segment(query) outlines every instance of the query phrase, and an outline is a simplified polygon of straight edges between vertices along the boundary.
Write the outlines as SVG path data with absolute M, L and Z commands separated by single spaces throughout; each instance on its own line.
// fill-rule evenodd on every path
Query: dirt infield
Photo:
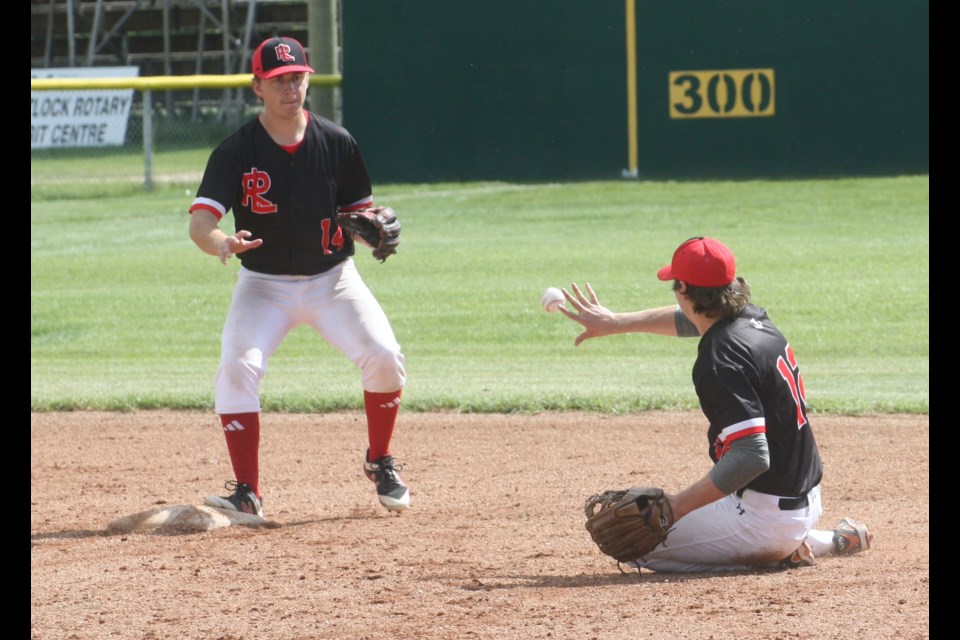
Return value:
M 817 566 L 798 570 L 685 575 L 620 573 L 614 562 L 597 551 L 583 527 L 583 499 L 601 489 L 654 483 L 674 492 L 703 475 L 709 467 L 704 420 L 699 413 L 483 415 L 401 413 L 392 447 L 411 490 L 413 507 L 400 516 L 383 511 L 359 468 L 367 437 L 362 414 L 265 414 L 262 422 L 261 481 L 266 516 L 280 528 L 227 527 L 205 532 L 152 531 L 118 534 L 106 529 L 116 519 L 160 506 L 197 505 L 232 476 L 220 427 L 212 414 L 185 412 L 32 414 L 31 433 L 31 639 L 227 640 L 388 639 L 444 640 L 795 639 L 929 639 L 929 416 L 812 417 L 825 466 L 823 529 L 850 515 L 868 524 L 875 536 L 873 549 L 854 557 L 821 559 Z M 638 444 L 653 435 L 677 446 L 655 450 Z

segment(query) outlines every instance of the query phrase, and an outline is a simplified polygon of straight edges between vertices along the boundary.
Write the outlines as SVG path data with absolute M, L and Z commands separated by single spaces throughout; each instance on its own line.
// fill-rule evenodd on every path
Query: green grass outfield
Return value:
M 359 269 L 385 309 L 406 354 L 409 379 L 403 399 L 406 411 L 525 412 L 544 410 L 584 410 L 613 413 L 697 407 L 690 376 L 698 340 L 634 334 L 592 340 L 573 348 L 579 325 L 538 308 L 538 296 L 545 287 L 591 282 L 605 306 L 621 312 L 673 303 L 670 286 L 654 276 L 680 242 L 693 235 L 714 235 L 731 247 L 758 303 L 787 335 L 798 357 L 811 410 L 824 413 L 929 412 L 929 177 L 784 181 L 654 182 L 630 180 L 557 184 L 478 183 L 419 185 L 374 185 L 377 202 L 395 207 L 404 229 L 399 253 L 380 265 L 363 249 L 356 257 Z M 239 263 L 233 258 L 227 267 L 197 249 L 188 236 L 188 209 L 196 184 L 171 184 L 146 194 L 43 197 L 35 188 L 31 211 L 31 405 L 34 410 L 213 409 L 212 382 L 218 360 L 220 333 Z M 359 373 L 307 327 L 292 332 L 273 358 L 262 387 L 265 411 L 325 411 L 361 408 Z

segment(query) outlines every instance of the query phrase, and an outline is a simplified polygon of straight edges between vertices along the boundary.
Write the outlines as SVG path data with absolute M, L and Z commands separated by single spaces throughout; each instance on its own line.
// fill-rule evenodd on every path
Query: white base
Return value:
M 110 523 L 107 530 L 114 532 L 125 532 L 155 529 L 190 531 L 206 531 L 231 526 L 246 526 L 276 528 L 281 526 L 262 517 L 230 510 L 205 506 L 179 505 L 165 508 L 157 508 L 127 516 Z

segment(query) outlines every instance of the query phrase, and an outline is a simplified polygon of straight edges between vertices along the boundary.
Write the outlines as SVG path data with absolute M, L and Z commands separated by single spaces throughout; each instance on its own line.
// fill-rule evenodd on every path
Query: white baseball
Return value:
M 565 302 L 565 298 L 563 292 L 559 289 L 555 287 L 549 287 L 542 292 L 540 299 L 540 303 L 543 309 L 548 312 L 551 313 L 557 312 L 559 306 Z

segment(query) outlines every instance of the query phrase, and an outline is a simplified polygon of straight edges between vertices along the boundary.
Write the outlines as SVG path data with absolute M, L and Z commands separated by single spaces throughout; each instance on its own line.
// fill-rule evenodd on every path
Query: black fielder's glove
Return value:
M 586 521 L 585 525 L 593 540 L 602 552 L 620 562 L 632 561 L 642 557 L 666 540 L 673 523 L 672 510 L 661 488 L 653 487 L 634 487 L 627 490 L 611 490 L 589 497 L 585 505 Z
M 396 253 L 400 238 L 401 226 L 393 209 L 389 207 L 373 207 L 359 210 L 337 212 L 336 221 L 340 227 L 351 234 L 355 240 L 361 241 L 372 249 L 372 256 L 383 263 L 388 256 Z

